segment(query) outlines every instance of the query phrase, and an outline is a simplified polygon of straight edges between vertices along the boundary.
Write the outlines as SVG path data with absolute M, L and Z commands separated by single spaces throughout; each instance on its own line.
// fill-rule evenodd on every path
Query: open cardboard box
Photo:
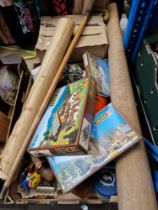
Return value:
M 20 57 L 16 55 L 8 55 L 10 56 L 1 57 L 0 60 L 0 67 L 7 66 L 9 66 L 14 67 L 14 68 L 17 73 L 19 77 L 19 80 L 18 87 L 15 99 L 15 101 L 14 105 L 10 105 L 6 104 L 0 97 L 0 128 L 0 141 L 4 143 L 8 138 L 12 130 L 14 125 L 18 118 L 22 109 L 24 103 L 26 99 L 32 84 L 32 79 L 29 71 L 23 59 Z M 3 128 L 2 126 L 3 124 Z
M 13 191 L 11 190 L 14 189 L 16 190 L 14 191 L 16 194 L 14 194 L 14 196 L 17 196 L 16 186 L 15 188 L 12 186 L 10 189 L 10 191 L 7 197 L 6 196 L 6 201 L 10 201 L 10 203 L 20 203 L 21 200 L 21 204 L 28 203 L 26 204 L 30 203 L 34 203 L 38 206 L 37 204 L 39 203 L 44 204 L 44 203 L 47 204 L 55 203 L 57 202 L 58 204 L 63 203 L 61 202 L 66 203 L 71 203 L 71 204 L 83 202 L 82 203 L 85 201 L 82 199 L 80 201 L 80 199 L 76 197 L 75 199 L 72 199 L 72 194 L 71 192 L 68 196 L 68 194 L 65 194 L 65 197 L 63 196 L 62 198 L 64 197 L 64 199 L 59 198 L 58 196 L 58 198 L 59 200 L 53 198 L 51 199 L 53 200 L 49 199 L 40 199 L 42 198 L 35 199 L 31 199 L 27 200 L 21 199 L 19 201 L 18 196 L 14 201 L 12 196 L 12 198 L 9 197 L 13 195 L 13 194 L 12 193 Z M 113 202 L 116 201 L 115 198 L 111 198 L 112 203 Z M 51 210 L 52 209 L 54 208 L 52 207 L 54 206 L 49 205 Z M 107 206 L 107 209 L 112 209 L 109 206 L 111 205 Z M 57 209 L 57 206 L 55 206 L 54 205 L 55 209 Z M 103 200 L 102 199 L 98 199 L 101 200 L 103 203 Z M 105 210 L 106 208 L 106 204 L 104 208 Z M 63 208 L 66 209 L 65 205 Z M 93 209 L 96 208 L 98 207 L 93 207 Z M 92 202 L 93 204 L 96 203 L 96 202 L 93 203 L 93 200 Z M 137 203 L 140 204 L 140 202 Z M 81 206 L 77 207 L 80 208 L 80 207 Z M 130 197 L 130 192 L 129 195 Z M 125 198 L 123 199 L 125 200 Z M 62 202 L 60 201 L 62 200 Z M 123 201 L 125 202 L 127 201 Z M 122 178 L 123 180 L 123 177 Z M 32 207 L 33 209 L 33 206 Z M 99 207 L 100 209 L 100 206 Z M 62 210 L 62 207 L 61 208 Z
M 91 204 L 114 203 L 117 203 L 117 196 L 113 196 L 110 198 L 103 197 L 96 193 L 93 186 L 91 177 L 87 179 L 79 185 L 69 192 L 63 194 L 60 189 L 58 191 L 56 186 L 55 189 L 57 190 L 47 193 L 46 190 L 42 191 L 41 193 L 40 189 L 38 192 L 32 191 L 32 193 L 30 194 L 24 193 L 23 195 L 24 197 L 20 196 L 22 195 L 21 190 L 19 190 L 19 178 L 17 175 L 17 179 L 15 179 L 9 189 L 4 201 L 5 204 L 28 204 L 32 203 L 37 204 L 78 204 L 82 203 Z M 84 63 L 76 63 L 83 69 L 84 69 L 83 64 Z M 20 167 L 19 165 L 19 169 L 22 168 L 22 163 Z M 16 170 L 19 171 L 21 170 Z
M 95 191 L 92 186 L 92 182 L 90 177 L 88 180 L 86 180 L 71 191 L 67 193 L 64 194 L 60 191 L 57 192 L 56 190 L 48 193 L 45 191 L 36 193 L 32 192 L 30 195 L 24 194 L 25 198 L 22 198 L 18 191 L 18 185 L 17 180 L 14 181 L 11 186 L 8 193 L 5 198 L 4 203 L 7 204 L 26 204 L 30 203 L 43 204 L 78 204 L 82 203 L 91 204 L 113 203 L 117 203 L 117 196 L 111 196 L 110 198 L 102 197 L 98 194 Z
M 81 62 L 82 60 L 82 56 L 83 54 L 86 50 L 95 55 L 101 58 L 105 58 L 107 55 L 108 45 L 107 32 L 107 28 L 103 21 L 103 17 L 101 15 L 97 15 L 95 16 L 91 16 L 86 27 L 82 34 L 78 43 L 71 55 L 70 60 L 74 62 Z M 55 31 L 55 28 L 57 24 L 59 17 L 50 17 L 46 16 L 48 17 L 42 17 L 41 20 L 41 24 L 39 33 L 39 37 L 36 45 L 36 49 L 44 53 L 47 49 L 50 43 L 50 41 Z M 69 18 L 69 17 L 73 19 L 75 23 L 75 27 L 74 34 L 77 29 L 82 18 L 82 16 L 80 15 L 70 15 L 66 16 Z
M 91 204 L 112 203 L 117 203 L 117 196 L 113 196 L 109 199 L 100 197 L 94 190 L 92 187 L 92 184 L 87 181 L 87 186 L 85 187 L 85 182 L 75 189 L 69 193 L 63 194 L 59 192 L 51 196 L 44 195 L 42 199 L 41 195 L 35 197 L 25 198 L 21 198 L 18 192 L 18 187 L 17 180 L 14 180 L 4 200 L 4 204 L 12 204 L 12 206 L 15 204 L 72 204 L 77 204 L 84 203 Z M 103 58 L 107 57 L 108 43 L 107 35 L 106 26 L 103 22 L 102 16 L 96 16 L 90 19 L 89 24 L 86 28 L 75 50 L 74 51 L 70 60 L 72 62 L 76 61 L 78 62 L 82 60 L 83 53 L 87 50 L 97 56 Z M 39 37 L 39 41 L 35 47 L 41 51 L 45 51 L 49 44 L 49 40 L 51 39 L 51 35 L 55 29 L 55 27 L 50 28 L 46 26 L 50 25 L 49 21 L 52 21 L 52 18 L 48 17 L 42 21 L 45 21 L 41 27 Z M 82 191 L 82 185 L 87 189 L 84 190 L 87 191 L 83 196 Z M 79 24 L 81 17 L 80 19 L 76 19 L 76 25 L 80 25 Z M 57 23 L 53 22 L 54 26 Z M 55 17 L 53 21 L 56 21 Z M 97 44 L 96 42 L 97 39 Z

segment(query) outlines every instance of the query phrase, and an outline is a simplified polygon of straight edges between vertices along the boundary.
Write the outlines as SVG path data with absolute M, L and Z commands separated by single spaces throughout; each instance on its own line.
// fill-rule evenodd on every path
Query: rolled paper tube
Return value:
M 119 158 L 116 163 L 117 186 L 118 192 L 118 206 L 120 210 L 156 210 L 156 200 L 152 181 L 147 157 L 143 141 L 141 142 Z M 108 8 L 110 14 L 110 18 L 107 27 L 108 27 L 109 49 L 110 80 L 111 88 L 111 99 L 113 104 L 117 109 L 121 113 L 134 129 L 141 133 L 139 121 L 131 83 L 129 75 L 128 67 L 126 59 L 123 45 L 121 32 L 119 24 L 119 19 L 118 15 L 117 6 L 115 3 L 111 3 Z
M 29 143 L 29 139 L 27 139 L 27 142 L 24 141 L 28 133 L 34 119 L 38 111 L 53 80 L 56 74 L 67 48 L 74 30 L 74 23 L 71 19 L 65 18 L 61 18 L 58 23 L 54 36 L 50 44 L 50 46 L 46 53 L 46 54 L 42 63 L 41 70 L 31 90 L 19 119 L 17 121 L 2 154 L 0 166 L 1 171 L 5 174 L 8 175 L 15 160 L 21 148 L 25 145 L 25 149 L 27 147 L 27 143 Z

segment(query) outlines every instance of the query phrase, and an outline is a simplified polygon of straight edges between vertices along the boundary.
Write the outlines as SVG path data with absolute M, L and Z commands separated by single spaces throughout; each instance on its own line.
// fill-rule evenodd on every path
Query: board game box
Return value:
M 28 152 L 33 155 L 37 157 L 41 156 L 45 156 L 54 154 L 79 153 L 87 153 L 89 144 L 91 129 L 91 124 L 93 120 L 93 115 L 95 96 L 95 81 L 89 77 L 85 77 L 85 78 L 58 89 L 53 96 L 39 124 L 28 148 Z
M 64 193 L 69 191 L 108 163 L 140 140 L 141 136 L 133 130 L 130 126 L 111 104 L 109 104 L 99 112 L 95 116 L 92 125 L 92 130 L 91 135 L 92 141 L 91 141 L 89 154 L 85 155 L 73 156 L 52 156 L 48 157 L 48 161 L 60 185 L 62 190 Z
M 97 84 L 97 93 L 102 94 L 105 96 L 110 96 L 110 84 L 109 67 L 109 62 L 105 60 L 101 59 L 97 57 L 96 57 L 88 52 L 87 52 L 83 54 L 84 67 L 86 72 L 88 76 L 92 76 L 96 82 Z

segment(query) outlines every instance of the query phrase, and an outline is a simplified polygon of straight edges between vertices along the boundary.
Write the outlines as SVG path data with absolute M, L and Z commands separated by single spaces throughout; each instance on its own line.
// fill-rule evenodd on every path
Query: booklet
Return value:
M 48 161 L 60 185 L 63 192 L 67 192 L 73 188 L 87 178 L 100 169 L 108 163 L 133 145 L 141 139 L 141 136 L 133 130 L 130 126 L 111 104 L 109 104 L 99 112 L 95 116 L 92 125 L 92 130 L 91 137 L 92 139 L 89 150 L 89 154 L 85 155 L 73 156 L 52 156 L 48 157 Z

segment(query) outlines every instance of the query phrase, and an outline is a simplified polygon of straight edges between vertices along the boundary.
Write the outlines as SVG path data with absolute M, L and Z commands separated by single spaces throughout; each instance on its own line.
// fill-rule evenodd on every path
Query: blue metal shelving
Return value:
M 127 55 L 131 63 L 133 63 L 134 60 L 137 53 L 143 37 L 145 32 L 151 32 L 156 25 L 158 25 L 158 0 L 133 0 L 132 3 L 130 12 L 127 27 L 124 36 L 124 44 Z

